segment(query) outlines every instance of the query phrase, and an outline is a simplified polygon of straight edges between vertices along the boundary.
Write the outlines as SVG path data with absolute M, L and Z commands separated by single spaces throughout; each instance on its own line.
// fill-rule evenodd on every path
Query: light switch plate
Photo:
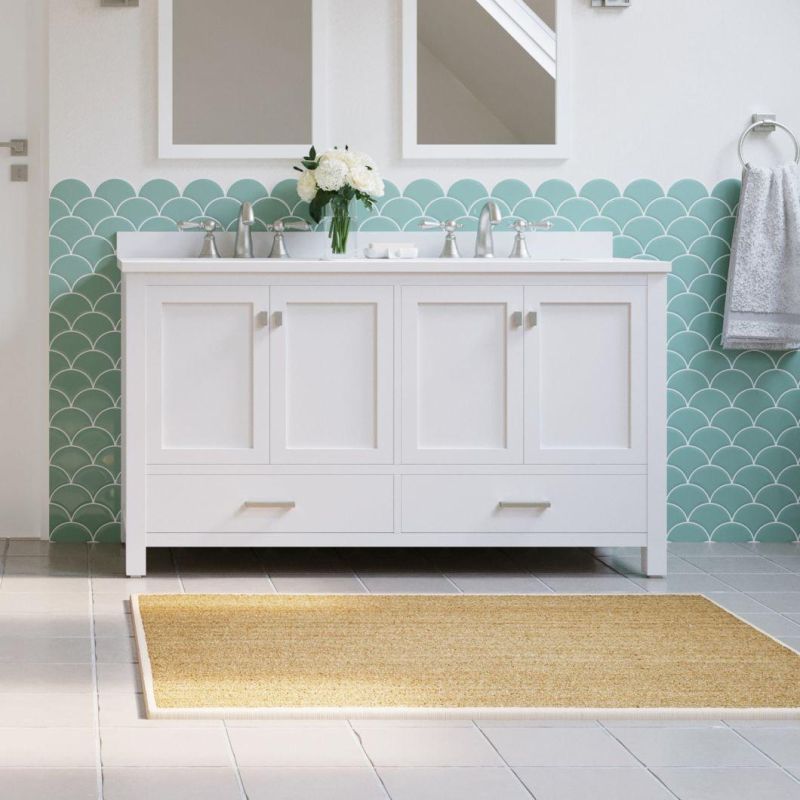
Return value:
M 27 182 L 29 174 L 27 164 L 13 164 L 10 169 L 11 179 L 10 177 L 11 182 Z

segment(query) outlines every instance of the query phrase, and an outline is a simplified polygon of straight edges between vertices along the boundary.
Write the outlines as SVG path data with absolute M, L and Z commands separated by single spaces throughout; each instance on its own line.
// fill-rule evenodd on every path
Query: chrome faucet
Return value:
M 499 208 L 494 201 L 488 200 L 481 210 L 478 223 L 478 231 L 476 240 L 475 253 L 475 258 L 490 258 L 494 257 L 494 247 L 492 230 L 493 226 L 501 222 L 502 216 Z
M 239 258 L 253 258 L 253 244 L 251 228 L 255 221 L 252 204 L 246 200 L 241 206 L 235 242 L 234 257 Z

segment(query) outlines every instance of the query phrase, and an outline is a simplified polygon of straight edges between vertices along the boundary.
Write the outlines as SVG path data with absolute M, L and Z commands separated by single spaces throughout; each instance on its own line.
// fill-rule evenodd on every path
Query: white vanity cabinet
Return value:
M 642 548 L 647 573 L 663 574 L 666 568 L 665 319 L 667 263 L 617 260 L 550 262 L 493 260 L 313 261 L 154 259 L 120 257 L 123 280 L 124 387 L 124 519 L 128 574 L 143 575 L 148 546 L 634 546 Z

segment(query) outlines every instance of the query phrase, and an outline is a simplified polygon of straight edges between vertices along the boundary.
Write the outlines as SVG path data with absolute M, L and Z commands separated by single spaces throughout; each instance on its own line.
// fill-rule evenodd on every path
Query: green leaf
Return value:
M 336 197 L 336 192 L 319 190 L 309 205 L 309 213 L 312 219 L 317 223 L 321 221 L 326 207 L 331 200 Z
M 316 160 L 316 150 L 314 146 L 312 145 L 309 152 L 309 160 L 317 161 Z

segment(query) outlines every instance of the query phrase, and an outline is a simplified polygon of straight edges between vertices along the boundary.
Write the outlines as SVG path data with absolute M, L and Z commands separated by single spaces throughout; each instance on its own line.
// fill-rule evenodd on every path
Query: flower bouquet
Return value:
M 318 155 L 315 148 L 311 147 L 309 154 L 301 160 L 302 166 L 293 168 L 301 173 L 297 181 L 297 190 L 299 197 L 310 204 L 309 213 L 313 220 L 319 224 L 329 204 L 331 208 L 331 222 L 329 232 L 332 253 L 337 256 L 347 253 L 347 243 L 351 222 L 351 203 L 359 201 L 368 209 L 374 208 L 375 199 L 384 195 L 384 184 L 373 159 L 369 155 L 351 150 L 346 146 L 343 151 L 335 148 Z

